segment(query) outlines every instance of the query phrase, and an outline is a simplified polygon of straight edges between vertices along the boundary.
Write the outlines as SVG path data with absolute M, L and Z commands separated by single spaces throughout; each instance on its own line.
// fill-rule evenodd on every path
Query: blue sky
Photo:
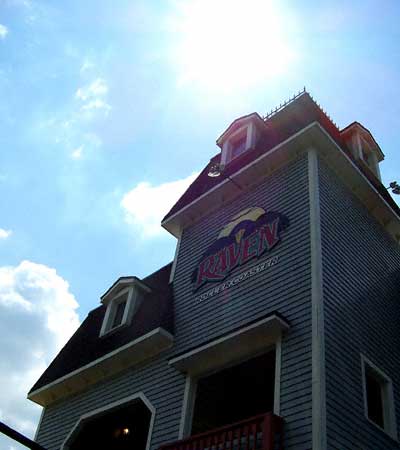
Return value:
M 0 322 L 9 335 L 1 347 L 0 380 L 0 419 L 32 436 L 40 410 L 24 399 L 24 392 L 87 313 L 99 304 L 99 296 L 121 275 L 145 276 L 173 259 L 175 239 L 156 225 L 195 174 L 218 150 L 214 141 L 237 116 L 254 111 L 265 114 L 305 86 L 341 128 L 356 120 L 370 129 L 387 157 L 381 166 L 384 183 L 399 178 L 398 132 L 400 123 L 400 3 L 396 0 L 369 1 L 248 0 L 246 11 L 240 2 L 222 0 L 152 1 L 71 1 L 0 0 L 0 243 Z M 25 364 L 10 356 L 18 351 Z

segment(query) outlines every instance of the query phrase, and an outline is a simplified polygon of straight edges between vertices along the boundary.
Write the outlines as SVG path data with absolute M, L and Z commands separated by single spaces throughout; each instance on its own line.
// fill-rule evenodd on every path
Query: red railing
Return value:
M 188 438 L 161 446 L 159 450 L 283 450 L 283 419 L 271 413 L 260 415 L 245 420 L 203 433 L 192 436 Z

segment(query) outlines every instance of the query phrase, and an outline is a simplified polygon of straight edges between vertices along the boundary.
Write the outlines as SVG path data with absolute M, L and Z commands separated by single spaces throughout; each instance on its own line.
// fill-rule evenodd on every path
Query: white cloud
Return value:
M 87 86 L 78 89 L 75 95 L 78 99 L 85 101 L 91 99 L 92 99 L 106 95 L 108 92 L 108 86 L 105 80 L 101 78 L 97 78 L 97 79 Z
M 121 206 L 125 213 L 125 218 L 126 222 L 133 225 L 140 233 L 144 237 L 149 237 L 156 236 L 162 233 L 161 220 L 193 181 L 197 177 L 198 173 L 194 173 L 186 178 L 153 186 L 148 182 L 140 182 L 130 191 L 124 195 L 121 202 Z
M 75 94 L 75 98 L 81 102 L 81 111 L 84 116 L 89 120 L 93 118 L 93 114 L 97 111 L 101 111 L 107 116 L 110 110 L 111 110 L 111 106 L 107 103 L 105 99 L 108 93 L 108 86 L 105 80 L 101 78 L 96 78 L 93 82 L 86 86 L 78 89 Z
M 82 158 L 83 146 L 84 145 L 79 146 L 79 147 L 72 151 L 71 155 L 72 159 L 80 159 Z
M 69 289 L 68 283 L 56 273 L 56 270 L 46 266 L 28 261 L 23 261 L 17 266 L 0 266 L 0 327 L 2 336 L 0 351 L 0 418 L 8 425 L 29 436 L 33 436 L 40 413 L 41 408 L 26 399 L 26 394 L 56 354 L 79 325 L 79 320 L 76 311 L 78 304 Z M 0 447 L 5 449 L 6 441 L 0 436 Z M 9 446 L 13 441 L 7 441 Z
M 82 110 L 85 111 L 100 109 L 104 109 L 107 112 L 111 110 L 111 109 L 110 105 L 105 102 L 101 99 L 95 99 L 93 100 L 92 100 L 82 106 Z
M 96 66 L 89 60 L 85 59 L 81 66 L 80 70 L 80 74 L 82 74 L 94 68 Z
M 8 32 L 8 28 L 4 25 L 0 24 L 0 39 L 3 39 L 7 36 Z
M 0 240 L 2 239 L 6 239 L 11 236 L 12 232 L 12 230 L 7 230 L 0 228 Z

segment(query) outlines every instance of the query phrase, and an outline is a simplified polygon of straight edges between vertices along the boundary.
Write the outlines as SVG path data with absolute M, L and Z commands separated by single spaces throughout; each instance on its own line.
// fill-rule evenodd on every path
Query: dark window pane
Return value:
M 247 138 L 246 134 L 232 142 L 232 146 L 231 157 L 232 159 L 238 156 L 245 151 L 246 147 L 246 140 Z
M 382 389 L 382 383 L 372 374 L 367 370 L 366 375 L 367 404 L 368 412 L 368 418 L 381 427 L 384 428 L 383 404 Z
M 112 324 L 112 328 L 113 328 L 121 324 L 122 322 L 123 317 L 125 309 L 126 303 L 126 301 L 124 301 L 117 304 L 114 319 Z
M 249 418 L 256 415 L 272 411 L 274 402 L 275 352 L 271 352 L 251 359 L 235 366 L 227 368 L 198 380 L 192 426 L 192 435 L 196 434 Z
M 88 420 L 84 421 L 81 427 L 68 447 L 72 450 L 145 450 L 148 436 L 151 414 L 147 407 L 140 401 L 116 409 Z

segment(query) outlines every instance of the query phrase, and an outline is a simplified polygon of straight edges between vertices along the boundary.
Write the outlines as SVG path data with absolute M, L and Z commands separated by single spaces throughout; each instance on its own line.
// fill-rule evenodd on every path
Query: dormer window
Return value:
M 125 277 L 119 279 L 101 298 L 103 304 L 107 306 L 100 333 L 100 337 L 112 332 L 113 332 L 124 326 L 128 326 L 131 322 L 142 301 L 145 294 L 151 291 L 150 288 L 135 277 Z
M 266 126 L 262 118 L 256 113 L 252 113 L 233 122 L 217 141 L 217 144 L 222 148 L 221 163 L 223 167 L 247 151 L 255 147 L 262 133 L 262 131 Z
M 353 123 L 340 132 L 341 133 L 348 146 L 351 151 L 353 158 L 367 168 L 381 181 L 381 178 L 379 164 L 384 158 L 382 151 L 370 132 L 360 124 L 356 122 Z

